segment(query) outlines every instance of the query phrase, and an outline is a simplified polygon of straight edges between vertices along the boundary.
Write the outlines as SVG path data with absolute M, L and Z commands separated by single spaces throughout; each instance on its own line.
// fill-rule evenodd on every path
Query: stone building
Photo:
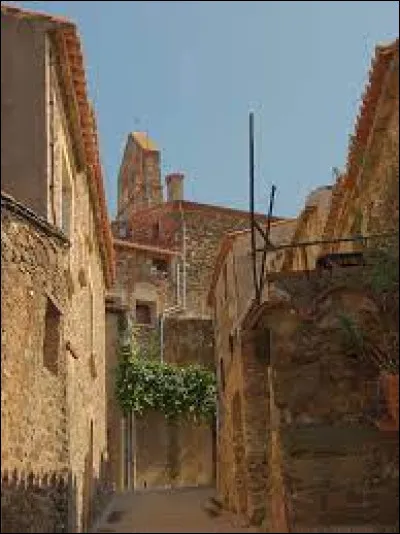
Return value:
M 8 532 L 22 531 L 33 523 L 37 532 L 70 531 L 87 531 L 103 500 L 107 451 L 105 377 L 105 294 L 114 277 L 113 250 L 100 164 L 95 118 L 87 93 L 80 38 L 75 24 L 65 19 L 2 5 L 1 56 L 1 159 L 2 187 L 6 199 L 2 213 L 2 350 L 2 470 L 4 482 L 2 489 L 2 518 Z M 50 492 L 44 500 L 41 496 L 41 486 L 52 483 L 53 474 L 67 498 L 66 505 Z M 32 479 L 23 481 L 29 473 Z
M 266 406 L 262 394 L 266 377 L 265 361 L 256 367 L 254 362 L 244 361 L 242 354 L 242 324 L 254 299 L 255 290 L 252 274 L 252 264 L 250 230 L 229 233 L 222 239 L 207 300 L 214 310 L 215 350 L 219 388 L 219 406 L 217 422 L 217 489 L 226 507 L 249 516 L 252 520 L 257 521 L 260 505 L 257 495 L 249 491 L 248 484 L 254 480 L 256 484 L 262 485 L 265 476 L 262 463 L 253 469 L 254 461 L 247 463 L 244 454 L 257 455 L 257 449 L 263 444 L 251 436 L 245 436 L 243 432 L 244 420 L 244 410 L 246 410 L 246 425 L 253 423 L 263 428 L 266 424 Z M 269 240 L 275 246 L 290 243 L 298 221 L 289 219 L 271 223 Z M 280 272 L 285 251 L 269 251 L 266 257 L 266 272 Z M 251 384 L 244 384 L 245 368 L 248 364 L 253 369 L 254 375 Z M 266 285 L 262 294 L 262 300 L 269 300 L 271 288 Z M 261 236 L 257 234 L 256 247 L 261 248 L 264 242 Z M 261 270 L 261 254 L 258 254 L 257 271 Z M 258 492 L 260 498 L 264 500 L 262 493 Z M 266 504 L 262 501 L 261 508 Z
M 214 307 L 215 350 L 218 367 L 219 397 L 217 424 L 217 489 L 224 506 L 247 517 L 250 522 L 263 525 L 270 532 L 297 532 L 321 529 L 352 528 L 359 531 L 369 528 L 396 528 L 398 515 L 398 435 L 396 425 L 383 423 L 390 409 L 377 393 L 378 375 L 370 362 L 350 359 L 343 349 L 341 331 L 336 317 L 348 313 L 360 322 L 366 310 L 377 312 L 364 283 L 367 267 L 345 267 L 329 271 L 296 269 L 291 273 L 270 265 L 260 307 L 254 303 L 254 288 L 249 278 L 251 264 L 249 241 L 240 234 L 225 237 L 217 261 L 209 298 Z M 291 228 L 279 242 L 290 242 L 297 222 L 275 223 L 278 230 Z M 379 432 L 384 427 L 390 432 Z
M 306 199 L 304 208 L 301 212 L 297 220 L 296 227 L 292 237 L 292 243 L 308 243 L 322 240 L 327 219 L 330 213 L 330 209 L 332 196 L 332 186 L 323 186 L 316 189 L 309 194 Z M 322 250 L 322 243 L 287 249 L 283 250 L 282 270 L 307 270 L 314 269 Z
M 160 355 L 165 362 L 197 363 L 214 367 L 213 346 L 213 332 L 211 310 L 207 302 L 207 293 L 220 240 L 224 233 L 249 227 L 249 213 L 238 210 L 193 202 L 184 199 L 184 177 L 182 173 L 174 173 L 166 176 L 166 200 L 162 195 L 159 151 L 153 141 L 144 133 L 136 132 L 129 135 L 121 164 L 118 183 L 119 193 L 117 218 L 112 224 L 116 262 L 116 282 L 110 295 L 108 321 L 115 327 L 108 330 L 110 352 L 114 351 L 117 343 L 116 325 L 118 313 L 124 308 L 141 329 L 141 335 L 159 334 Z M 111 459 L 116 478 L 123 487 L 131 485 L 138 487 L 209 484 L 213 482 L 215 468 L 214 427 L 170 429 L 160 414 L 153 414 L 141 419 L 122 421 L 115 405 L 110 406 L 109 428 L 117 428 L 122 445 L 116 449 Z M 171 481 L 171 464 L 179 465 L 178 475 Z M 258 214 L 258 222 L 265 224 L 266 216 Z M 114 365 L 110 364 L 109 374 L 112 375 Z M 109 362 L 115 361 L 115 357 L 110 356 Z
M 358 232 L 367 235 L 398 230 L 399 218 L 399 190 L 398 186 L 399 170 L 399 43 L 397 38 L 392 44 L 377 46 L 369 75 L 369 80 L 362 99 L 361 109 L 357 118 L 354 134 L 351 138 L 346 169 L 337 179 L 332 192 L 332 206 L 324 232 L 324 239 L 343 238 Z M 334 251 L 353 250 L 354 244 L 349 243 L 338 243 L 333 246 Z M 327 244 L 325 251 L 329 249 Z
M 286 239 L 292 247 L 271 252 L 261 306 L 255 304 L 254 286 L 248 276 L 251 269 L 250 243 L 239 234 L 228 236 L 222 242 L 214 269 L 209 297 L 214 313 L 215 340 L 220 394 L 217 433 L 217 489 L 225 506 L 242 513 L 250 520 L 273 532 L 330 531 L 351 528 L 362 532 L 369 528 L 398 528 L 398 416 L 388 425 L 382 423 L 392 412 L 388 401 L 376 393 L 380 378 L 371 362 L 349 358 L 343 347 L 343 336 L 338 317 L 345 313 L 361 323 L 366 313 L 380 314 L 367 285 L 369 266 L 339 267 L 327 270 L 316 268 L 323 254 L 358 250 L 359 244 L 322 243 L 308 247 L 292 246 L 300 242 L 346 238 L 352 235 L 398 230 L 398 180 L 398 73 L 398 41 L 391 46 L 378 48 L 366 97 L 350 149 L 346 176 L 341 176 L 333 187 L 320 188 L 308 197 L 305 208 L 295 222 L 274 224 L 277 229 L 291 227 Z M 376 158 L 371 168 L 356 166 L 355 149 L 366 157 L 371 153 Z M 237 267 L 239 254 L 248 261 L 241 273 Z M 360 209 L 365 215 L 357 227 L 356 214 Z M 360 176 L 357 187 L 349 178 L 355 174 Z M 380 97 L 380 107 L 375 104 L 370 92 Z
M 125 220 L 129 218 L 132 213 L 149 206 L 162 203 L 163 197 L 160 176 L 160 153 L 156 145 L 145 132 L 131 132 L 128 137 L 118 177 L 118 220 Z

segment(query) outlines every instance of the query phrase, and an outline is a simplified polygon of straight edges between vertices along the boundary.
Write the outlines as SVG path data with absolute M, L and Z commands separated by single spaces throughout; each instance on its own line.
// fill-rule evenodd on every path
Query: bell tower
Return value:
M 127 220 L 131 214 L 138 210 L 158 204 L 163 202 L 160 167 L 160 152 L 156 145 L 145 132 L 132 132 L 128 136 L 118 176 L 118 213 L 117 218 Z

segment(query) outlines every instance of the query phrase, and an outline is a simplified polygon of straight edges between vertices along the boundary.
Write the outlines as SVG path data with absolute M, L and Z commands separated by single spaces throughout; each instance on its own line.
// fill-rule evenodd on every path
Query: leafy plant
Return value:
M 208 420 L 215 415 L 216 407 L 216 383 L 215 374 L 207 369 L 197 365 L 182 366 L 161 362 L 157 359 L 148 359 L 148 349 L 133 336 L 128 343 L 126 335 L 121 335 L 119 361 L 116 371 L 116 396 L 123 413 L 135 412 L 140 415 L 151 409 L 161 412 L 169 419 L 186 416 L 202 420 Z M 120 326 L 126 329 L 126 323 Z

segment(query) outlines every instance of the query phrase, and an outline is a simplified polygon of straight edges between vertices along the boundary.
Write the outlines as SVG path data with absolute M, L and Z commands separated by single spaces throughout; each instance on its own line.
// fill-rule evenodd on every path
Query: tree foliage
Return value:
M 132 411 L 140 415 L 151 409 L 163 413 L 167 418 L 190 417 L 200 420 L 208 420 L 215 415 L 216 405 L 216 380 L 213 372 L 199 365 L 180 366 L 168 363 L 160 362 L 157 352 L 156 336 L 150 338 L 148 343 L 139 343 L 138 336 L 134 334 L 135 329 L 130 329 L 126 321 L 122 320 L 120 324 L 120 336 L 119 361 L 116 372 L 116 396 L 122 411 L 126 414 Z

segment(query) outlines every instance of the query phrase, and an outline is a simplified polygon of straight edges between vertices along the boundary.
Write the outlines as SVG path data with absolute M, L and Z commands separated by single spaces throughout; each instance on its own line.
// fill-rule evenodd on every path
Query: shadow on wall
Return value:
M 76 504 L 78 499 L 76 477 L 70 472 L 66 474 L 54 472 L 41 474 L 19 472 L 15 469 L 11 472 L 6 470 L 2 471 L 1 490 L 1 532 L 10 533 L 30 532 L 35 533 L 87 532 L 111 498 L 113 491 L 108 475 L 109 471 L 108 466 L 102 455 L 99 476 L 93 475 L 93 463 L 89 461 L 91 457 L 90 452 L 86 455 L 82 497 L 82 520 L 79 521 Z
M 88 532 L 95 522 L 100 516 L 114 493 L 114 485 L 111 478 L 111 471 L 109 462 L 105 461 L 103 454 L 101 454 L 100 469 L 98 476 L 94 473 L 93 464 L 93 442 L 91 433 L 91 446 L 88 453 L 85 458 L 85 462 L 82 497 L 82 532 Z
M 68 503 L 76 503 L 76 484 L 71 474 L 66 475 L 55 472 L 40 474 L 19 472 L 15 469 L 11 473 L 6 470 L 2 471 L 1 492 L 1 532 L 13 533 L 18 532 L 68 532 L 68 512 L 73 513 Z

